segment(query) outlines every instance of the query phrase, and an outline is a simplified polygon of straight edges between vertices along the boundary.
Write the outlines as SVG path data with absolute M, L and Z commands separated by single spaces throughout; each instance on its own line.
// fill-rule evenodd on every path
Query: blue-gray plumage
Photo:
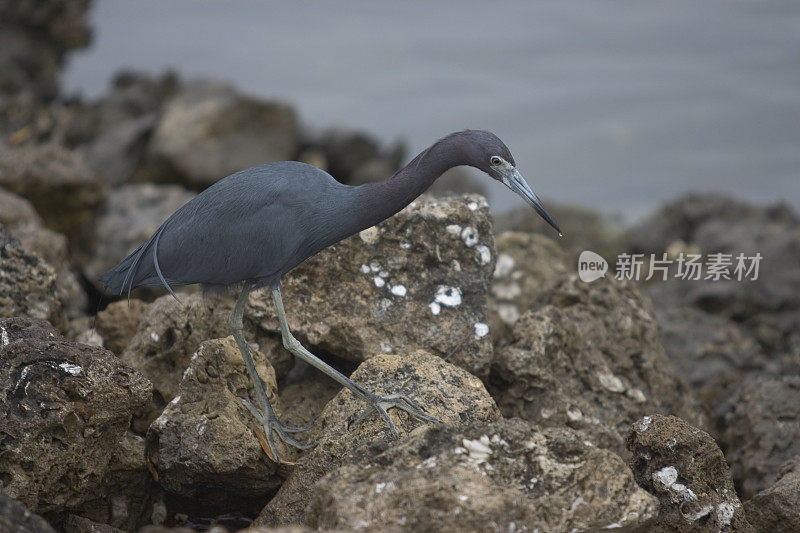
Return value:
M 270 163 L 241 171 L 222 179 L 201 193 L 170 216 L 146 242 L 100 278 L 112 292 L 121 294 L 141 286 L 164 286 L 175 296 L 171 286 L 191 284 L 218 286 L 244 285 L 229 322 L 251 376 L 258 391 L 260 410 L 247 400 L 246 405 L 264 428 L 273 458 L 279 461 L 272 437 L 273 430 L 286 442 L 302 449 L 310 445 L 291 438 L 287 433 L 306 429 L 283 426 L 274 415 L 242 334 L 242 315 L 249 292 L 268 285 L 276 303 L 284 344 L 292 353 L 321 370 L 371 404 L 359 419 L 375 408 L 396 436 L 396 431 L 386 412 L 389 407 L 398 407 L 421 419 L 436 421 L 403 395 L 377 396 L 365 390 L 303 348 L 289 330 L 280 293 L 280 278 L 303 261 L 326 247 L 392 216 L 424 192 L 443 172 L 455 166 L 466 165 L 480 169 L 522 196 L 538 213 L 560 233 L 558 225 L 518 172 L 512 155 L 503 142 L 491 132 L 467 130 L 444 137 L 420 154 L 388 180 L 354 187 L 342 184 L 321 169 L 299 162 Z

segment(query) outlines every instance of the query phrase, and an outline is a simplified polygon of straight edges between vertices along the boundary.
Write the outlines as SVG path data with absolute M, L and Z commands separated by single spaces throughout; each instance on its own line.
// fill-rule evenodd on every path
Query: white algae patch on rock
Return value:
M 399 297 L 403 297 L 407 295 L 407 290 L 405 286 L 401 285 L 395 285 L 391 287 L 390 292 L 394 295 Z
M 307 260 L 282 279 L 282 292 L 288 318 L 296 337 L 312 351 L 316 349 L 359 363 L 375 355 L 377 346 L 384 340 L 399 354 L 423 349 L 439 355 L 479 376 L 487 376 L 492 355 L 491 338 L 474 335 L 475 322 L 489 323 L 486 300 L 495 255 L 489 210 L 484 200 L 475 194 L 437 199 L 423 196 L 396 215 L 370 229 L 367 241 L 359 235 L 348 238 Z M 260 291 L 251 297 L 252 310 L 246 310 L 264 330 L 279 331 L 270 291 Z M 476 248 L 482 246 L 488 250 L 489 260 L 476 259 Z M 468 202 L 476 202 L 478 209 L 469 210 Z M 464 235 L 472 247 L 465 246 Z
M 476 337 L 482 338 L 489 334 L 489 326 L 485 323 L 478 322 L 474 324 L 474 329 Z
M 485 245 L 479 245 L 474 249 L 476 249 L 477 259 L 481 265 L 487 265 L 491 263 L 492 255 L 491 251 L 489 247 Z
M 434 300 L 437 303 L 449 307 L 456 307 L 460 305 L 462 301 L 462 295 L 460 287 L 441 286 L 437 288 Z

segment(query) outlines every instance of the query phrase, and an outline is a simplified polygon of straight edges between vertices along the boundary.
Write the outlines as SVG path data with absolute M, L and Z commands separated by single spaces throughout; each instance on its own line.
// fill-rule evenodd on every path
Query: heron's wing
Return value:
M 217 182 L 178 210 L 139 248 L 101 278 L 116 294 L 138 286 L 202 283 L 211 284 L 229 284 L 248 279 L 262 279 L 281 274 L 287 264 L 294 265 L 306 257 L 309 238 L 314 238 L 315 209 L 330 187 L 342 187 L 326 173 L 309 165 L 293 162 L 282 162 L 247 169 Z
M 292 230 L 298 212 L 286 202 L 286 192 L 275 188 L 262 186 L 259 190 L 250 190 L 241 195 L 229 190 L 225 195 L 187 206 L 166 222 L 158 244 L 158 262 L 165 277 L 181 284 L 195 283 L 228 284 L 243 280 L 267 277 L 279 271 L 284 262 L 300 245 L 300 239 Z

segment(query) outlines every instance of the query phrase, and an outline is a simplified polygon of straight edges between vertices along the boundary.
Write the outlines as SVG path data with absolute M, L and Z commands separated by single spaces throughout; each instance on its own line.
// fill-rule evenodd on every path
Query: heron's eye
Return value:
M 502 160 L 500 157 L 496 156 L 492 156 L 490 160 L 491 164 L 495 166 L 499 166 L 502 162 Z

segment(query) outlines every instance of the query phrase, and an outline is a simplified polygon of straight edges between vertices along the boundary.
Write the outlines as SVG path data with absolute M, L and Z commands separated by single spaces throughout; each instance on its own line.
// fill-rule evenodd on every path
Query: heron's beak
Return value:
M 562 232 L 558 224 L 554 218 L 545 207 L 543 203 L 531 189 L 519 171 L 516 168 L 512 167 L 502 174 L 502 179 L 503 183 L 520 196 L 535 209 L 536 212 L 562 236 Z

